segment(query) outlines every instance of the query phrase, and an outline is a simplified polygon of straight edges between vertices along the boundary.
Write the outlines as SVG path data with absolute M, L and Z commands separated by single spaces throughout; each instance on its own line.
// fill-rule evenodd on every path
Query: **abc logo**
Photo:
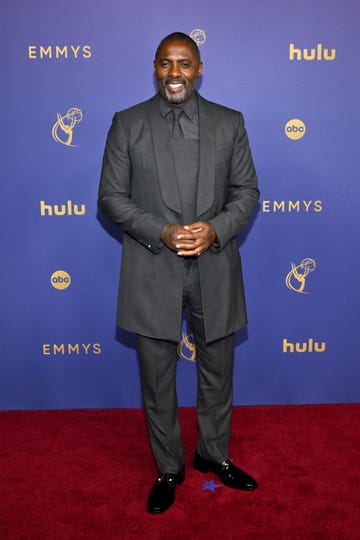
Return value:
M 306 129 L 304 122 L 298 119 L 293 119 L 288 121 L 285 127 L 285 133 L 287 137 L 293 140 L 297 140 L 302 138 L 305 135 Z
M 55 288 L 59 290 L 63 290 L 69 287 L 71 283 L 71 278 L 69 274 L 65 271 L 61 270 L 57 270 L 59 271 L 56 271 L 52 274 L 50 279 L 51 285 Z

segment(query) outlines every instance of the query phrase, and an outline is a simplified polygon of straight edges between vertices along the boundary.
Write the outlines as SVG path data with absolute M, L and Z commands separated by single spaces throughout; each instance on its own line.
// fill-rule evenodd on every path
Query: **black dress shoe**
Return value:
M 175 488 L 183 482 L 185 478 L 185 469 L 184 467 L 177 473 L 162 473 L 157 479 L 150 492 L 147 505 L 147 512 L 154 514 L 159 514 L 171 507 L 175 500 Z
M 257 489 L 257 482 L 249 475 L 233 464 L 228 459 L 220 463 L 213 463 L 202 458 L 197 451 L 195 451 L 194 458 L 194 467 L 196 471 L 207 473 L 205 472 L 211 471 L 215 473 L 224 485 L 232 488 L 250 491 Z

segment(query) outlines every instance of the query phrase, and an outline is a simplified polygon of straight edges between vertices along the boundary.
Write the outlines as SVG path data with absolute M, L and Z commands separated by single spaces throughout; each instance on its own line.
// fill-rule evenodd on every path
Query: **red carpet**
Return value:
M 142 539 L 182 540 L 205 539 L 240 540 L 244 539 L 265 540 L 360 540 L 360 435 L 360 405 L 351 405 L 235 407 L 233 421 L 232 458 L 259 481 L 259 489 L 253 493 L 238 492 L 222 486 L 204 490 L 203 482 L 220 483 L 212 473 L 204 475 L 193 470 L 191 466 L 192 453 L 196 443 L 196 422 L 194 409 L 181 409 L 181 419 L 186 450 L 187 479 L 178 489 L 175 505 L 163 515 L 153 516 L 146 513 L 145 505 L 148 492 L 157 474 L 149 449 L 142 410 L 0 412 L 1 446 L 0 490 L 0 540 L 113 540 Z

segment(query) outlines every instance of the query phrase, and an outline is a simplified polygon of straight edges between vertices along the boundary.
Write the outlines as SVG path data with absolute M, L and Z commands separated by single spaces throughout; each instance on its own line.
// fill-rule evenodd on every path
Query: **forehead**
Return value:
M 168 41 L 163 44 L 160 49 L 157 55 L 156 60 L 167 59 L 178 59 L 180 58 L 185 59 L 189 59 L 193 60 L 198 61 L 197 56 L 194 50 L 190 44 L 185 41 Z

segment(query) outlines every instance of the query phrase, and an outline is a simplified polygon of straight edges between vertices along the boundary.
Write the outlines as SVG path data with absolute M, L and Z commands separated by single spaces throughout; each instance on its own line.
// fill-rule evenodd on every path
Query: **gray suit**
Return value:
M 124 233 L 118 313 L 118 324 L 126 330 L 151 337 L 175 341 L 179 339 L 181 323 L 183 259 L 162 245 L 159 239 L 164 224 L 180 222 L 181 208 L 173 167 L 167 122 L 159 114 L 159 96 L 155 97 L 115 115 L 107 140 L 99 192 L 99 206 L 109 218 L 120 225 Z M 217 245 L 203 253 L 198 260 L 202 292 L 206 340 L 210 342 L 234 332 L 247 323 L 240 258 L 235 235 L 244 227 L 258 200 L 257 180 L 241 113 L 210 102 L 199 96 L 200 166 L 196 209 L 197 218 L 211 223 L 217 234 Z
M 201 322 L 194 321 L 194 311 L 190 316 L 197 328 L 195 337 L 199 356 L 206 358 L 204 365 L 210 366 L 217 362 L 219 373 L 213 374 L 217 397 L 212 389 L 205 398 L 203 388 L 207 385 L 208 376 L 200 361 L 198 411 L 201 417 L 199 450 L 202 457 L 218 461 L 226 458 L 230 424 L 233 333 L 247 323 L 241 265 L 236 239 L 236 235 L 245 225 L 257 202 L 259 194 L 256 175 L 241 113 L 208 101 L 198 95 L 199 127 L 199 171 L 195 219 L 210 222 L 218 236 L 216 242 L 193 263 L 178 255 L 162 244 L 160 236 L 165 223 L 180 223 L 182 211 L 170 145 L 168 123 L 159 113 L 159 95 L 115 115 L 107 139 L 99 191 L 99 206 L 108 217 L 122 228 L 124 232 L 118 311 L 118 325 L 150 340 L 140 343 L 143 392 L 155 457 L 161 472 L 176 472 L 180 468 L 183 456 L 180 444 L 175 383 L 175 367 L 167 378 L 165 371 L 153 376 L 155 368 L 149 357 L 160 355 L 157 340 L 162 343 L 164 362 L 167 356 L 176 352 L 176 343 L 180 336 L 182 310 L 185 292 L 193 304 L 200 304 Z M 152 416 L 152 411 L 159 409 L 159 394 L 169 406 L 163 407 L 170 410 L 168 421 Z M 187 280 L 198 285 L 190 288 L 198 291 L 198 295 L 185 291 Z M 166 381 L 161 391 L 151 379 Z M 155 345 L 145 362 L 141 358 Z M 205 417 L 210 410 L 214 410 L 212 419 Z M 224 379 L 224 387 L 219 381 L 219 377 Z M 184 268 L 190 277 L 184 277 Z

